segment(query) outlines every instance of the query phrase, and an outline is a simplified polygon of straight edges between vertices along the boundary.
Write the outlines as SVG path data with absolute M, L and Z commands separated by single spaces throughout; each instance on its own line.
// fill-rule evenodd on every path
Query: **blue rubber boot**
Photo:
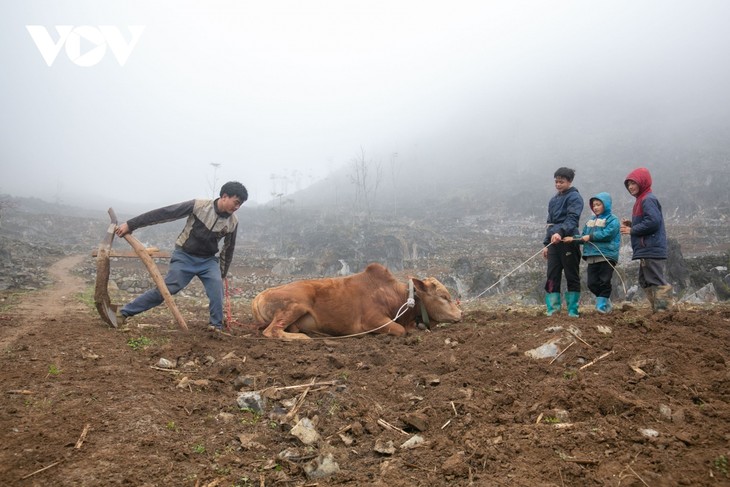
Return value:
M 612 304 L 610 298 L 602 297 L 596 297 L 596 309 L 599 313 L 603 314 L 607 314 L 611 312 L 612 308 Z
M 555 312 L 559 313 L 561 308 L 561 293 L 547 293 L 545 299 L 547 309 L 546 316 L 552 316 Z
M 579 317 L 579 308 L 580 292 L 565 292 L 565 299 L 568 311 L 568 317 Z

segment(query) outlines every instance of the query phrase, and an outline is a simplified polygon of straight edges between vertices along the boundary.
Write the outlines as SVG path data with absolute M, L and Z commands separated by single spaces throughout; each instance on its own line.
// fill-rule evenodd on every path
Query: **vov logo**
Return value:
M 47 65 L 52 66 L 63 47 L 70 61 L 79 66 L 88 67 L 96 65 L 105 57 L 108 47 L 115 57 L 120 66 L 124 66 L 146 26 L 127 26 L 132 38 L 127 42 L 117 26 L 81 26 L 59 25 L 55 27 L 59 40 L 54 40 L 46 28 L 39 25 L 27 25 L 26 27 Z

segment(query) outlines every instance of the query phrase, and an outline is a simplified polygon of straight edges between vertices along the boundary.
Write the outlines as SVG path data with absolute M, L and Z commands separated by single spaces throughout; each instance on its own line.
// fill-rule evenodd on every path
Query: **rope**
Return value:
M 229 283 L 228 278 L 224 278 L 224 285 L 225 307 L 225 312 L 226 316 L 225 323 L 225 328 L 227 331 L 231 331 L 233 325 L 240 325 L 236 319 L 232 317 L 231 304 L 231 300 L 229 288 Z
M 469 301 L 475 300 L 479 298 L 484 294 L 500 283 L 505 279 L 522 267 L 537 256 L 544 252 L 542 251 L 552 245 L 552 241 L 548 245 L 542 248 L 525 261 L 519 265 L 497 281 L 482 292 L 470 300 Z
M 512 270 L 493 284 L 476 296 L 470 300 L 468 300 L 464 303 L 477 299 L 497 285 L 537 256 L 543 252 L 543 249 L 548 247 L 553 244 L 550 242 L 547 246 L 537 252 L 525 261 Z M 621 281 L 625 296 L 627 293 L 626 284 L 621 274 L 605 255 L 597 245 L 590 241 L 588 241 L 601 255 L 609 264 Z
M 611 262 L 603 253 L 599 247 L 589 240 L 587 243 L 589 243 L 595 247 L 595 248 L 608 263 L 618 276 L 621 281 L 625 296 L 627 293 L 626 285 L 624 280 L 621 274 Z
M 409 296 L 407 300 L 399 309 L 395 317 L 383 324 L 373 329 L 358 333 L 340 336 L 332 336 L 312 339 L 340 339 L 354 337 L 364 335 L 378 331 L 391 323 L 395 323 L 399 317 L 403 315 L 407 308 L 412 308 L 415 304 L 412 294 L 412 286 L 409 291 Z M 478 299 L 512 274 L 528 263 L 543 252 L 543 250 L 552 245 L 552 241 L 530 257 L 476 296 L 464 302 L 465 305 L 474 300 Z M 224 279 L 225 285 L 226 309 L 227 318 L 226 329 L 230 331 L 230 325 L 233 321 L 231 314 L 231 305 L 228 284 L 228 278 Z M 601 255 L 609 264 L 620 279 L 625 296 L 627 292 L 625 282 L 621 274 L 605 255 L 598 246 L 592 242 L 588 241 Z
M 409 302 L 407 302 L 402 305 L 394 318 L 376 328 L 362 332 L 357 333 L 348 335 L 338 336 L 330 336 L 318 338 L 311 338 L 314 339 L 325 339 L 329 340 L 334 339 L 341 339 L 354 337 L 369 334 L 374 332 L 383 328 L 391 323 L 395 323 L 398 318 L 404 314 L 407 308 L 411 307 Z

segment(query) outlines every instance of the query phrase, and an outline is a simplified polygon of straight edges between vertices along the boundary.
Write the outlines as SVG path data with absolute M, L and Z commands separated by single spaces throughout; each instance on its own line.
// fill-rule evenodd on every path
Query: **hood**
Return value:
M 611 213 L 612 207 L 612 199 L 608 192 L 601 192 L 590 198 L 589 203 L 592 207 L 593 200 L 599 200 L 603 203 L 604 207 L 604 211 L 601 215 L 606 215 Z
M 628 181 L 631 180 L 637 183 L 640 190 L 636 198 L 640 198 L 647 193 L 651 192 L 652 180 L 649 170 L 645 168 L 641 167 L 634 170 L 627 175 L 623 184 L 628 188 Z

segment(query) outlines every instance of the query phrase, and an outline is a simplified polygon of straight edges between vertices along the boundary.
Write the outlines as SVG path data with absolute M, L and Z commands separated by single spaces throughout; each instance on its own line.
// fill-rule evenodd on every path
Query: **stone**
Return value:
M 402 417 L 401 419 L 403 422 L 419 431 L 425 431 L 428 427 L 428 418 L 425 414 L 417 412 L 409 413 Z
M 311 445 L 319 441 L 320 437 L 319 433 L 316 430 L 314 425 L 310 419 L 305 417 L 300 420 L 291 430 L 290 433 L 301 441 L 304 445 Z
M 319 456 L 312 461 L 304 465 L 304 471 L 309 479 L 322 479 L 333 475 L 339 472 L 340 470 L 339 466 L 331 453 L 327 453 L 327 454 Z
M 257 392 L 242 392 L 237 398 L 237 404 L 239 408 L 244 409 L 249 409 L 256 413 L 262 413 L 266 406 L 266 402 L 264 398 Z

